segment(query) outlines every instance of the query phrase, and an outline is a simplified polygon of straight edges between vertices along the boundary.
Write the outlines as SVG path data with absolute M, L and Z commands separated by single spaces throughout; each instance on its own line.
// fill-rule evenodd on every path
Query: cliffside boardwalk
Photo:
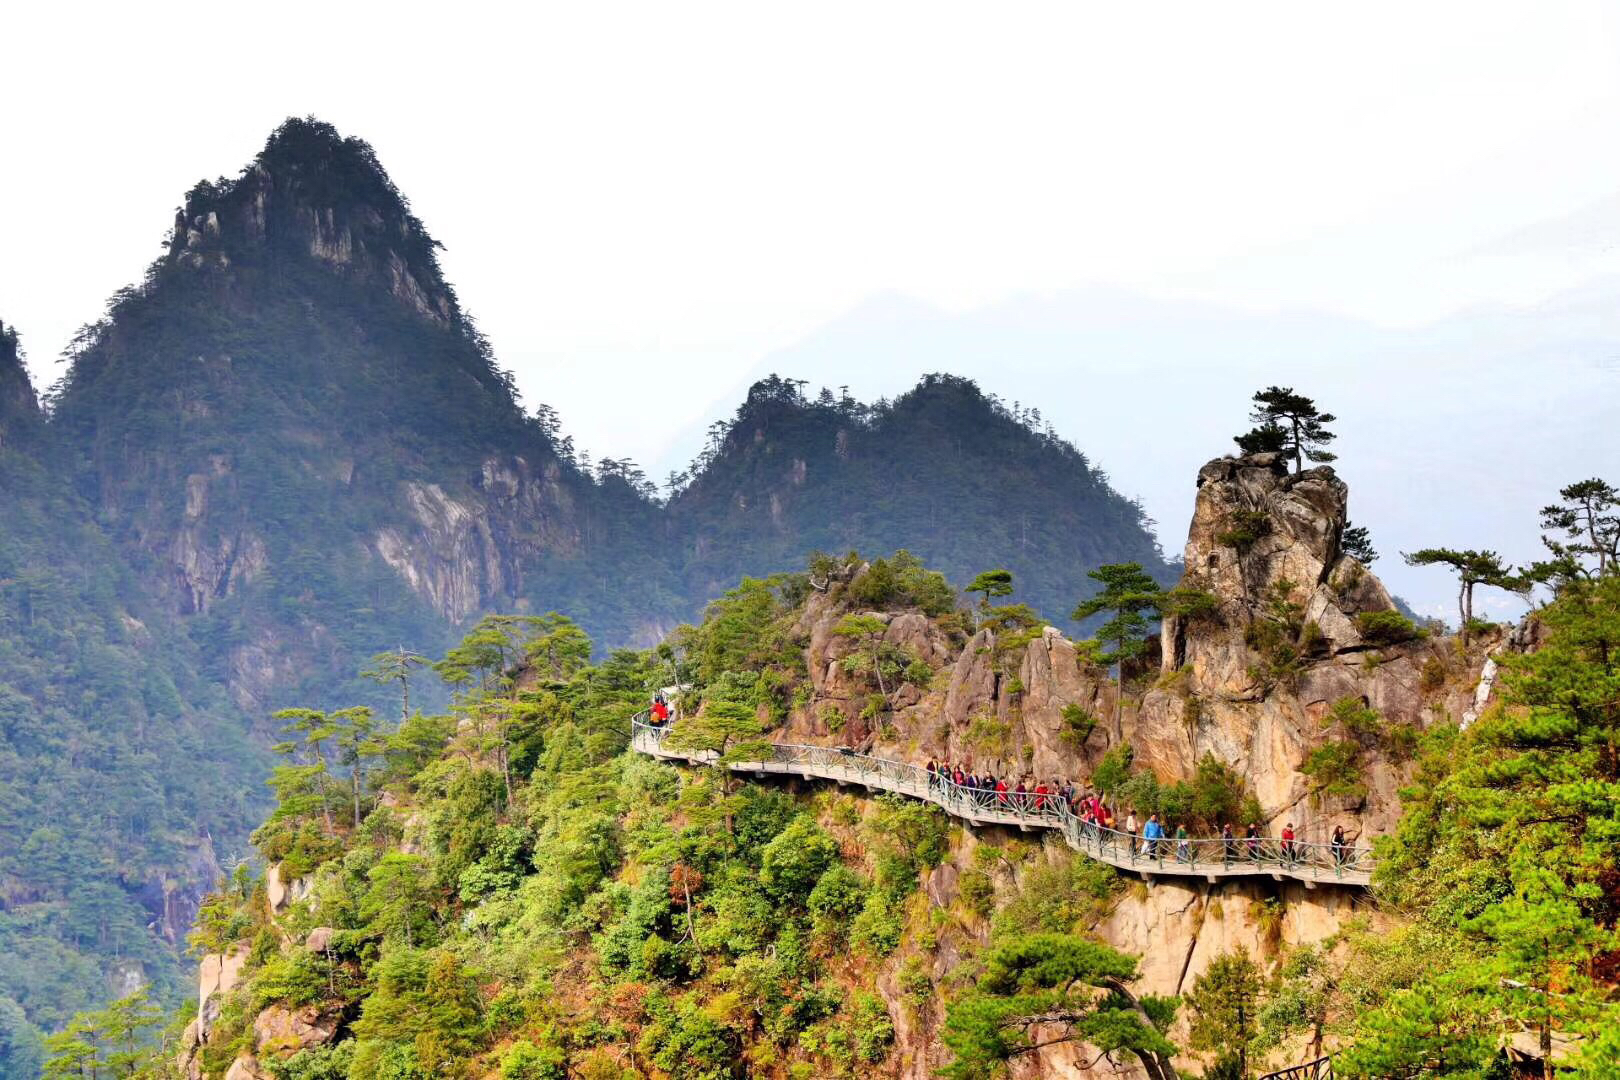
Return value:
M 1311 889 L 1319 884 L 1364 887 L 1370 884 L 1373 861 L 1370 848 L 1344 845 L 1336 854 L 1331 844 L 1294 842 L 1287 848 L 1274 839 L 1218 838 L 1159 839 L 1147 850 L 1141 838 L 1080 821 L 1063 798 L 1051 795 L 998 798 L 996 793 L 965 788 L 945 780 L 931 780 L 925 768 L 837 748 L 776 743 L 770 760 L 732 763 L 731 771 L 762 777 L 773 774 L 825 779 L 903 795 L 932 803 L 973 825 L 994 824 L 1060 830 L 1070 846 L 1092 858 L 1146 877 L 1201 877 L 1211 882 L 1226 878 L 1255 877 L 1298 880 Z M 715 754 L 668 749 L 663 741 L 671 728 L 650 726 L 639 713 L 632 721 L 631 749 L 655 758 L 699 764 L 713 762 Z

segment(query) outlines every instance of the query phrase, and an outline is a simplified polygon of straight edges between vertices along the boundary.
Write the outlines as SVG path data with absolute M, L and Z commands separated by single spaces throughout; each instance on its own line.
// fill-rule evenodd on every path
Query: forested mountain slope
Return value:
M 293 688 L 323 698 L 355 674 L 355 660 L 387 644 L 442 647 L 451 627 L 486 608 L 567 604 L 597 624 L 628 635 L 637 610 L 667 611 L 675 602 L 663 585 L 654 507 L 621 479 L 595 483 L 562 454 L 547 423 L 525 413 L 438 268 L 434 244 L 365 144 L 312 121 L 288 121 L 241 177 L 193 188 L 177 219 L 167 254 L 84 335 L 54 399 L 53 426 L 83 492 L 174 611 L 191 617 L 216 674 L 245 706 L 262 710 Z M 608 581 L 635 577 L 643 594 L 639 605 Z
M 178 991 L 181 953 L 199 898 L 218 875 L 210 834 L 238 837 L 262 811 L 261 779 L 266 757 L 248 738 L 246 719 L 201 672 L 198 653 L 137 580 L 96 525 L 91 507 L 36 458 L 44 428 L 18 360 L 16 333 L 0 331 L 0 1076 L 32 1077 L 38 1065 L 38 1027 L 54 1030 L 78 1010 L 148 979 L 165 994 Z
M 715 436 L 668 508 L 675 556 L 693 596 L 715 595 L 739 577 L 794 569 L 807 551 L 910 550 L 954 580 L 965 582 L 991 566 L 1007 566 L 1020 582 L 1020 595 L 1047 618 L 1065 625 L 1069 610 L 1096 587 L 1085 573 L 1103 563 L 1137 561 L 1167 580 L 1170 574 L 1140 508 L 1109 487 L 1106 476 L 1070 443 L 1039 425 L 1039 415 L 1017 414 L 967 380 L 934 373 L 894 401 L 868 405 L 824 391 L 807 397 L 801 382 L 773 377 L 756 384 L 732 421 Z

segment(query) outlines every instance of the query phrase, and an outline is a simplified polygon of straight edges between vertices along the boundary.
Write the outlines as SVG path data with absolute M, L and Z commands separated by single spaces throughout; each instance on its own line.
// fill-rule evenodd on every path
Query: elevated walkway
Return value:
M 1024 830 L 1051 829 L 1060 831 L 1069 845 L 1089 857 L 1147 877 L 1203 878 L 1210 882 L 1242 877 L 1298 880 L 1310 888 L 1320 885 L 1364 887 L 1370 884 L 1373 862 L 1369 848 L 1296 841 L 1287 847 L 1275 839 L 1165 838 L 1150 847 L 1123 832 L 1081 822 L 1061 797 L 1026 794 L 1022 797 L 969 788 L 944 780 L 932 780 L 922 767 L 835 748 L 775 743 L 769 760 L 731 763 L 732 771 L 761 777 L 774 774 L 831 780 L 839 784 L 902 795 L 937 805 L 953 816 L 975 825 L 1006 825 Z M 648 726 L 639 716 L 632 721 L 631 749 L 658 759 L 708 765 L 718 757 L 714 753 L 672 749 L 665 745 L 670 728 Z

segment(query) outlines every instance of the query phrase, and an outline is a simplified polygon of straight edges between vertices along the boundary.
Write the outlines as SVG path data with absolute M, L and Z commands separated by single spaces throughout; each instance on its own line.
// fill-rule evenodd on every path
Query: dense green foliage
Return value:
M 221 1014 L 224 1028 L 203 1051 L 202 1066 L 217 1076 L 241 1048 L 252 1014 L 268 1004 L 315 1005 L 353 1018 L 349 1037 L 334 1047 L 307 1050 L 275 1065 L 278 1075 L 368 1078 L 469 1075 L 484 1067 L 508 1076 L 619 1075 L 606 1065 L 628 1051 L 630 1063 L 679 1078 L 730 1077 L 777 1062 L 793 1064 L 793 1076 L 854 1076 L 887 1056 L 894 1029 L 862 972 L 901 943 L 920 874 L 944 855 L 946 829 L 938 811 L 903 800 L 800 799 L 733 780 L 729 772 L 673 769 L 624 752 L 627 719 L 666 676 L 668 661 L 705 674 L 692 693 L 706 705 L 668 736 L 725 753 L 761 730 L 753 707 L 738 700 L 755 692 L 763 656 L 740 650 L 736 621 L 782 615 L 775 589 L 747 582 L 711 607 L 709 620 L 684 632 L 681 655 L 617 652 L 606 663 L 544 673 L 545 639 L 572 628 L 565 620 L 485 620 L 436 667 L 454 683 L 457 725 L 438 724 L 444 748 L 423 761 L 412 738 L 379 739 L 377 768 L 354 774 L 336 752 L 356 717 L 291 710 L 295 762 L 278 770 L 279 807 L 255 838 L 268 857 L 313 881 L 311 900 L 272 920 L 262 891 L 241 880 L 211 900 L 196 943 L 218 952 L 238 938 L 251 945 L 247 984 Z M 326 954 L 257 945 L 285 934 L 296 944 L 318 919 L 335 930 Z M 341 811 L 359 793 L 360 824 Z M 422 853 L 399 852 L 404 837 Z
M 1620 575 L 1612 573 L 1567 588 L 1539 616 L 1548 638 L 1537 652 L 1505 657 L 1506 701 L 1462 734 L 1442 730 L 1426 748 L 1399 835 L 1384 845 L 1380 870 L 1386 894 L 1422 926 L 1465 937 L 1471 947 L 1453 963 L 1424 972 L 1408 993 L 1398 994 L 1366 1022 L 1367 1033 L 1391 1023 L 1407 1033 L 1400 1043 L 1379 1036 L 1353 1058 L 1359 1075 L 1390 1075 L 1391 1061 L 1421 1061 L 1434 1039 L 1466 1047 L 1472 1035 L 1509 1023 L 1529 1029 L 1549 1056 L 1554 1033 L 1586 1033 L 1587 1040 L 1561 1055 L 1566 1066 L 1584 1062 L 1588 1075 L 1613 1075 L 1617 1060 L 1591 1037 L 1613 1028 L 1613 988 L 1620 965 L 1620 862 Z M 1454 1048 L 1458 1068 L 1486 1068 L 1495 1047 L 1486 1038 L 1470 1059 Z

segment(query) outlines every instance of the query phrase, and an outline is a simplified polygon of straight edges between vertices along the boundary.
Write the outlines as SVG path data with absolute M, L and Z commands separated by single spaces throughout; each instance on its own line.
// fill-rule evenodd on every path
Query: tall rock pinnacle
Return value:
M 198 270 L 256 263 L 271 257 L 304 256 L 349 279 L 382 285 L 398 300 L 432 321 L 449 325 L 461 316 L 455 295 L 442 276 L 436 257 L 437 244 L 426 232 L 365 141 L 341 136 L 333 126 L 314 119 L 288 119 L 271 135 L 263 151 L 235 181 L 201 182 L 189 192 L 176 218 L 169 246 L 168 265 Z

